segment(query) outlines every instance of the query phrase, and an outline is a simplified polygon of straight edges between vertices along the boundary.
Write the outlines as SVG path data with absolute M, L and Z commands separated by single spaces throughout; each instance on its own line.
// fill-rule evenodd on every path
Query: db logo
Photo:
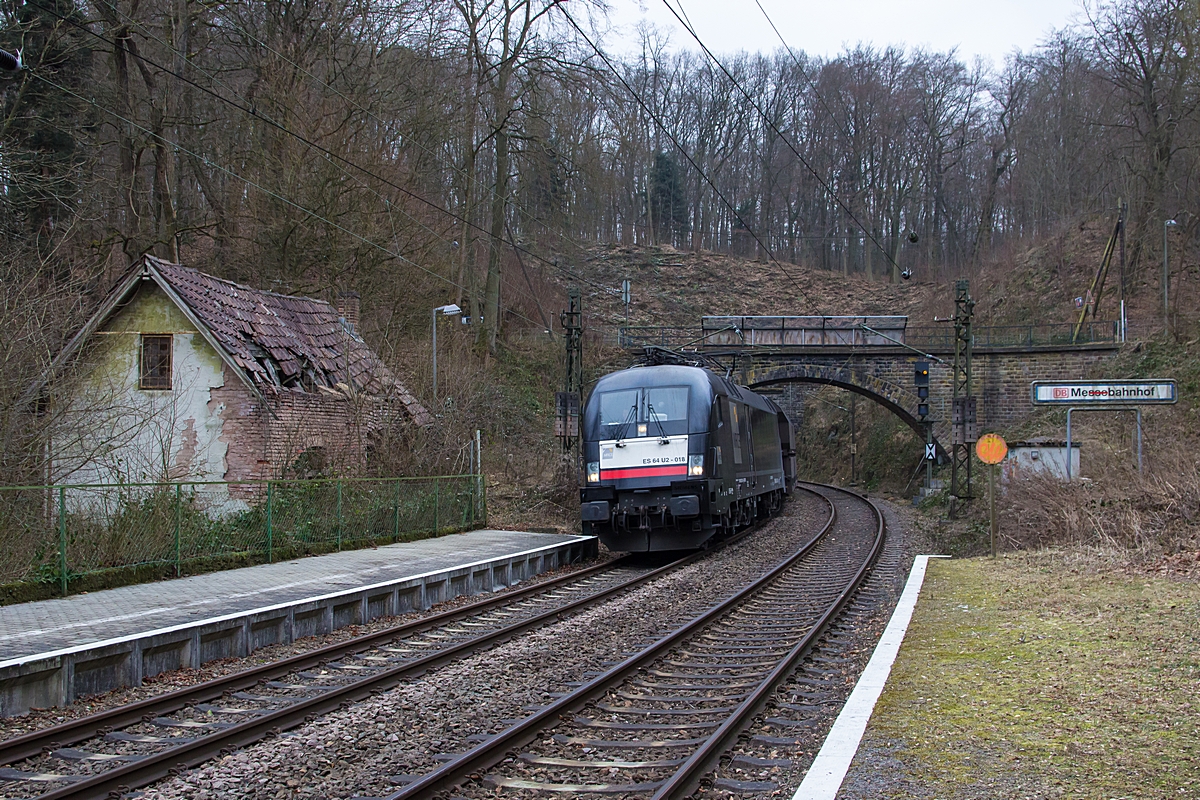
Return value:
M 1053 398 L 1058 399 L 1069 398 L 1070 393 L 1068 388 L 1059 387 L 1055 387 L 1053 390 Z

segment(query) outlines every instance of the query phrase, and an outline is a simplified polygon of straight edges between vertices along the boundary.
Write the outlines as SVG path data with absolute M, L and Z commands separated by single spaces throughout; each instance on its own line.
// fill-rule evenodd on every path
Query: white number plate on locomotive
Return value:
M 666 444 L 661 437 L 651 436 L 625 439 L 621 441 L 622 446 L 617 446 L 617 440 L 604 440 L 600 441 L 600 480 L 671 476 L 687 477 L 688 435 L 684 435 L 666 437 Z

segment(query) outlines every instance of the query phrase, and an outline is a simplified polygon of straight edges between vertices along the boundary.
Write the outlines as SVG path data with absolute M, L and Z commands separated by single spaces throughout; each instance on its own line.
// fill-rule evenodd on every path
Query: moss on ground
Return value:
M 1183 798 L 1200 794 L 1200 586 L 1193 582 L 1070 569 L 1043 556 L 932 561 L 921 600 L 889 683 L 872 720 L 851 780 L 875 797 L 970 798 L 980 797 Z M 892 776 L 887 780 L 873 768 L 886 759 Z

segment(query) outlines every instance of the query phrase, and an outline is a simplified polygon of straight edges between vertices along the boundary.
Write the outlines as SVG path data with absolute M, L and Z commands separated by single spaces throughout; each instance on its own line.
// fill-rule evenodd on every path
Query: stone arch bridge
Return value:
M 739 382 L 757 390 L 781 389 L 796 384 L 832 385 L 854 392 L 888 408 L 924 439 L 924 430 L 920 420 L 914 374 L 917 362 L 929 363 L 929 417 L 939 452 L 949 445 L 952 390 L 953 328 L 948 324 L 936 327 L 908 328 L 905 317 L 704 317 L 702 328 L 622 328 L 621 343 L 627 347 L 677 347 L 686 344 L 704 356 L 731 367 Z M 973 375 L 978 431 L 1005 429 L 1033 412 L 1029 385 L 1036 380 L 1072 380 L 1087 378 L 1099 363 L 1115 355 L 1120 347 L 1116 323 L 1096 323 L 1084 328 L 1076 343 L 1071 343 L 1073 325 L 974 327 Z M 803 396 L 795 392 L 782 392 L 781 405 L 798 419 L 803 415 Z

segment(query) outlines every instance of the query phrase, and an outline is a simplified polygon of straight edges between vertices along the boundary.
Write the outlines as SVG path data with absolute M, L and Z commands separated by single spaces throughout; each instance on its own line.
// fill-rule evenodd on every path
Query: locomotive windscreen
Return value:
M 602 437 L 614 438 L 621 426 L 636 423 L 686 421 L 688 416 L 689 388 L 676 386 L 617 390 L 599 393 L 599 423 Z M 632 434 L 633 430 L 622 433 Z
M 601 426 L 616 426 L 629 421 L 636 421 L 636 408 L 639 404 L 640 396 L 640 389 L 625 390 L 605 392 L 600 394 L 599 403 L 599 422 Z
M 645 390 L 647 420 L 655 420 L 660 422 L 682 420 L 686 420 L 688 412 L 688 389 L 684 387 L 653 387 Z

